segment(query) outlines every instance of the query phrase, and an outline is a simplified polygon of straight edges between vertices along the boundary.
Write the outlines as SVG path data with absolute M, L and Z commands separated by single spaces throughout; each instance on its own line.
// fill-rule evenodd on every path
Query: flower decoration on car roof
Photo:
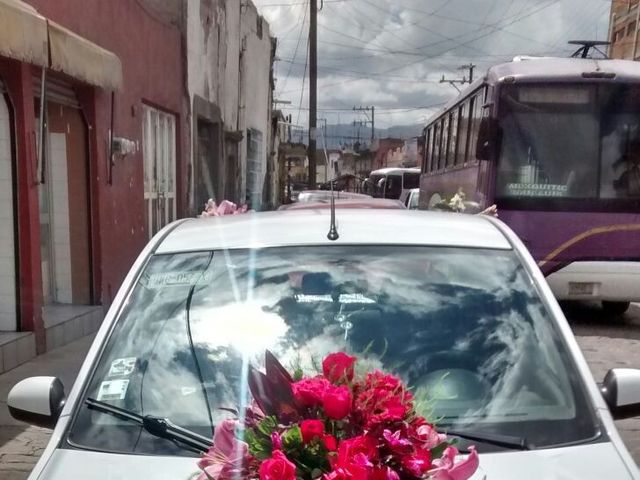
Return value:
M 209 199 L 205 205 L 204 211 L 201 213 L 200 217 L 213 217 L 218 216 L 233 215 L 245 213 L 249 211 L 247 205 L 243 205 L 239 206 L 234 203 L 227 200 L 223 200 L 218 206 L 213 199 Z

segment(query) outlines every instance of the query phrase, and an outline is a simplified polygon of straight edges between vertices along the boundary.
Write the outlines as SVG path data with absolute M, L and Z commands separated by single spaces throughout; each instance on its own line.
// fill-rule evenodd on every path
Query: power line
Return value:
M 306 76 L 308 63 L 309 51 L 309 37 L 307 37 L 306 47 L 305 50 L 306 50 L 305 63 L 302 83 L 302 87 L 300 93 L 300 98 L 297 117 L 296 118 L 296 124 L 299 124 L 300 114 L 303 108 L 302 105 L 304 94 Z
M 307 12 L 308 8 L 307 10 L 306 6 L 303 8 L 304 12 L 297 41 L 293 56 L 293 61 L 296 58 L 305 24 L 306 20 Z M 291 63 L 282 85 L 283 90 L 286 86 L 287 81 L 291 73 L 293 67 L 293 63 Z M 304 5 L 308 4 L 308 0 L 306 0 Z

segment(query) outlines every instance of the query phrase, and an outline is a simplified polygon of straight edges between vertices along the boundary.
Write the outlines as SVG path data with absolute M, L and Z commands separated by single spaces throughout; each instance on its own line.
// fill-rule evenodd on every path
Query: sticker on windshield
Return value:
M 129 380 L 125 379 L 119 379 L 117 380 L 103 381 L 100 386 L 100 388 L 97 396 L 97 400 L 101 401 L 105 401 L 122 400 L 125 398 L 129 383 Z
M 111 364 L 110 369 L 108 373 L 108 377 L 126 377 L 130 376 L 134 369 L 137 361 L 137 357 L 129 357 L 125 358 L 119 358 L 114 360 Z
M 146 283 L 147 288 L 154 289 L 175 286 L 191 286 L 195 285 L 199 282 L 204 282 L 208 281 L 209 274 L 199 271 L 189 271 L 185 272 L 155 273 L 148 276 Z

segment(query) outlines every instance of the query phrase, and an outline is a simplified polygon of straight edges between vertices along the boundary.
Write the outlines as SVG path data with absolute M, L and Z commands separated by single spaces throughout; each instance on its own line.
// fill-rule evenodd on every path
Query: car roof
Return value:
M 412 173 L 419 173 L 422 171 L 418 168 L 401 168 L 387 167 L 389 168 L 384 168 L 372 171 L 369 175 L 387 175 L 391 174 Z
M 343 209 L 347 208 L 362 209 L 402 209 L 406 208 L 403 203 L 398 200 L 375 198 L 364 196 L 361 198 L 335 199 L 336 208 Z M 283 206 L 278 210 L 284 210 L 288 211 L 306 209 L 326 209 L 331 207 L 330 198 L 322 201 L 310 202 L 299 202 Z
M 341 209 L 335 214 L 339 239 L 333 242 L 327 239 L 330 223 L 330 209 L 300 209 L 302 210 L 253 213 L 215 217 L 190 219 L 177 224 L 156 247 L 156 253 L 168 253 L 209 250 L 304 245 L 421 245 L 500 249 L 512 249 L 511 244 L 499 229 L 487 219 L 480 215 L 409 210 L 357 209 Z

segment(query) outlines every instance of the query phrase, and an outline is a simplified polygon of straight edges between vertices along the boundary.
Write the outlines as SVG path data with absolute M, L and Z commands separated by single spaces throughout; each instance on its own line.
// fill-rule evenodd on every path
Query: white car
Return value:
M 409 191 L 405 198 L 404 203 L 407 209 L 413 210 L 417 210 L 419 207 L 419 200 L 420 188 L 414 188 Z
M 246 372 L 249 364 L 259 365 L 267 348 L 284 361 L 304 365 L 332 350 L 356 352 L 367 366 L 395 372 L 414 388 L 414 396 L 425 401 L 423 414 L 438 420 L 438 427 L 458 439 L 461 452 L 475 444 L 481 463 L 474 480 L 609 480 L 640 479 L 636 465 L 618 435 L 613 419 L 640 414 L 640 370 L 612 369 L 599 387 L 594 381 L 571 330 L 540 271 L 519 239 L 500 221 L 487 217 L 401 210 L 336 210 L 336 228 L 330 230 L 331 210 L 313 209 L 178 221 L 162 230 L 142 252 L 118 293 L 66 399 L 60 380 L 48 377 L 28 378 L 13 387 L 7 402 L 14 417 L 54 429 L 51 440 L 31 475 L 31 480 L 105 479 L 183 480 L 198 472 L 197 456 L 209 446 L 213 428 L 235 408 L 247 404 Z

